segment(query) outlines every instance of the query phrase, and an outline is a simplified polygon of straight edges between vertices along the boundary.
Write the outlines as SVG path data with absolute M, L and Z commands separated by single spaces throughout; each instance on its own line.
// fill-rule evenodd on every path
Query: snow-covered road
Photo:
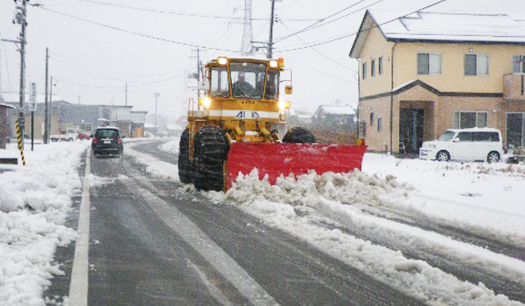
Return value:
M 286 232 L 355 268 L 397 289 L 430 305 L 523 305 L 525 301 L 525 194 L 525 165 L 474 163 L 444 163 L 396 158 L 379 154 L 365 154 L 362 171 L 345 174 L 305 175 L 296 180 L 285 178 L 274 185 L 259 181 L 254 173 L 243 178 L 229 192 L 198 192 L 191 186 L 180 187 L 179 193 L 207 197 L 210 205 L 230 205 L 255 217 L 265 224 Z M 28 168 L 0 173 L 0 305 L 45 305 L 43 293 L 55 274 L 60 274 L 60 265 L 52 260 L 56 247 L 70 243 L 75 236 L 74 231 L 63 226 L 71 205 L 71 197 L 80 193 L 81 183 L 77 170 L 88 142 L 50 144 L 26 155 Z M 147 171 L 158 177 L 178 182 L 176 165 L 133 150 L 134 143 L 128 141 L 125 154 L 144 164 Z M 175 154 L 178 150 L 178 139 L 166 142 L 160 149 Z M 94 183 L 104 183 L 92 178 Z
M 362 171 L 342 175 L 326 174 L 319 176 L 314 173 L 300 177 L 296 180 L 283 178 L 274 185 L 259 181 L 255 172 L 243 178 L 227 193 L 207 192 L 208 197 L 216 204 L 227 203 L 238 207 L 263 221 L 302 239 L 354 267 L 359 268 L 407 293 L 433 303 L 449 305 L 510 305 L 520 303 L 510 301 L 507 296 L 525 302 L 525 214 L 525 190 L 521 187 L 525 182 L 525 167 L 521 165 L 474 163 L 442 163 L 418 160 L 402 160 L 379 154 L 365 154 Z M 177 146 L 175 142 L 160 148 L 176 153 Z

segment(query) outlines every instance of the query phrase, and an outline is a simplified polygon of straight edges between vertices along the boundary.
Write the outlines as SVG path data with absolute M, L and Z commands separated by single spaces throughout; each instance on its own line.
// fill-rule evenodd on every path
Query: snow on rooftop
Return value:
M 0 103 L 0 106 L 8 108 L 14 108 L 12 105 L 3 103 Z
M 370 10 L 369 12 L 379 26 L 384 35 L 390 39 L 431 40 L 454 41 L 504 42 L 511 43 L 525 43 L 525 23 L 522 16 L 515 14 L 511 15 L 499 13 L 498 14 L 462 12 L 439 12 L 435 11 L 431 12 L 426 11 L 410 14 L 403 11 L 381 10 Z
M 405 87 L 406 86 L 410 85 L 412 83 L 418 81 L 416 80 L 412 80 L 408 81 L 398 86 L 393 89 L 392 88 L 392 92 L 394 92 L 400 89 Z
M 321 105 L 316 112 L 316 114 L 320 111 L 322 110 L 325 114 L 342 115 L 351 115 L 355 114 L 355 109 L 350 106 L 346 106 L 326 105 Z
M 6 92 L 8 93 L 2 93 L 2 96 L 5 102 L 19 102 L 20 100 L 20 94 L 18 93 Z M 45 103 L 45 94 L 37 94 L 36 97 L 36 102 L 39 103 Z M 52 101 L 62 101 L 62 98 L 58 95 L 53 93 L 52 97 Z M 26 93 L 24 99 L 27 104 L 30 100 L 30 95 Z

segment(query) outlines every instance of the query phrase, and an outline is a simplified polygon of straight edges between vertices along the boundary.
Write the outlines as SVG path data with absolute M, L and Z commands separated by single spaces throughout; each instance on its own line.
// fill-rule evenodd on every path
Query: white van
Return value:
M 490 128 L 472 128 L 468 129 L 452 129 L 446 130 L 438 140 L 434 141 L 425 141 L 419 151 L 419 159 L 434 159 L 440 161 L 456 160 L 473 161 L 482 161 L 495 162 L 499 161 L 503 153 L 502 148 L 503 148 L 501 134 L 499 130 Z

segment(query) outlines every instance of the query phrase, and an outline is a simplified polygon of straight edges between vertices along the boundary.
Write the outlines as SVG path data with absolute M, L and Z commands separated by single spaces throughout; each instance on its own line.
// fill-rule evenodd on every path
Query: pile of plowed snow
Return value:
M 308 174 L 300 175 L 296 178 L 292 175 L 278 178 L 275 185 L 271 185 L 266 178 L 259 180 L 257 168 L 248 175 L 239 175 L 232 187 L 225 195 L 225 200 L 240 204 L 260 200 L 264 200 L 295 205 L 315 206 L 325 199 L 339 202 L 345 204 L 365 203 L 369 205 L 380 205 L 385 204 L 380 195 L 386 195 L 400 197 L 407 196 L 414 188 L 406 183 L 399 183 L 394 177 L 390 175 L 383 179 L 376 176 L 367 174 L 357 170 L 347 173 L 337 173 L 329 172 L 319 175 L 314 171 L 309 171 Z

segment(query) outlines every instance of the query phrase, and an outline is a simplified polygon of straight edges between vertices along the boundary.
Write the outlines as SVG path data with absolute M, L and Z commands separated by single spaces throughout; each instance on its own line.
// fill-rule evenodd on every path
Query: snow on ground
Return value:
M 52 143 L 48 145 L 34 145 L 34 151 L 30 151 L 30 145 L 26 143 L 25 152 L 26 167 L 0 165 L 0 305 L 19 306 L 44 305 L 43 292 L 51 283 L 53 276 L 62 274 L 60 267 L 53 259 L 56 247 L 68 245 L 76 238 L 76 231 L 64 226 L 68 214 L 72 206 L 71 197 L 81 193 L 81 181 L 78 174 L 78 168 L 81 163 L 81 155 L 86 149 L 90 142 L 68 142 Z M 20 156 L 16 144 L 1 152 L 5 156 Z
M 470 163 L 461 163 L 457 162 L 443 163 L 435 161 L 411 160 L 402 160 L 389 156 L 374 154 L 366 154 L 363 165 L 363 172 L 378 174 L 381 178 L 390 175 L 395 175 L 398 181 L 406 182 L 414 186 L 417 190 L 412 198 L 401 204 L 416 209 L 424 209 L 425 213 L 441 217 L 459 224 L 484 227 L 495 232 L 505 232 L 509 234 L 525 237 L 525 229 L 524 225 L 525 213 L 525 167 L 523 163 L 518 165 L 501 163 L 491 164 L 474 162 Z
M 479 265 L 492 273 L 501 273 L 525 284 L 525 264 L 521 261 L 433 233 L 365 213 L 377 208 L 419 216 L 438 223 L 468 230 L 521 247 L 525 247 L 525 206 L 522 202 L 525 197 L 525 165 L 441 162 L 401 159 L 379 154 L 365 154 L 362 172 L 317 175 L 313 173 L 299 177 L 297 181 L 284 177 L 272 186 L 264 181 L 259 181 L 255 172 L 243 177 L 228 193 L 204 192 L 215 203 L 224 203 L 236 206 L 266 223 L 294 235 L 329 254 L 432 305 L 522 305 L 494 292 L 482 285 L 463 282 L 423 261 L 408 259 L 401 253 L 343 233 L 339 228 L 349 225 L 398 241 L 403 241 L 415 248 L 426 248 L 444 256 Z M 77 170 L 82 161 L 80 157 L 90 143 L 77 141 L 72 143 L 53 143 L 45 146 L 37 145 L 34 152 L 25 151 L 27 166 L 0 166 L 0 305 L 44 305 L 43 292 L 50 284 L 54 275 L 62 274 L 59 265 L 52 260 L 57 246 L 66 245 L 75 239 L 75 231 L 64 226 L 67 215 L 71 208 L 71 196 L 80 194 L 81 182 Z M 147 166 L 147 171 L 178 182 L 177 167 L 133 150 L 134 143 L 129 142 L 124 152 Z M 162 150 L 177 154 L 178 138 L 158 147 Z M 106 179 L 91 175 L 87 178 L 94 187 L 110 182 Z M 1 154 L 16 155 L 16 146 L 12 146 Z M 192 186 L 183 186 L 182 191 L 190 194 L 196 192 Z
M 525 284 L 525 262 L 495 253 L 482 248 L 459 242 L 445 236 L 366 214 L 365 210 L 381 207 L 424 217 L 442 224 L 468 230 L 521 247 L 525 247 L 525 205 L 523 201 L 525 197 L 525 165 L 517 165 L 477 163 L 442 163 L 431 161 L 400 159 L 387 155 L 366 153 L 363 163 L 362 172 L 339 174 L 328 173 L 321 175 L 310 173 L 297 179 L 285 178 L 279 179 L 275 186 L 259 180 L 256 172 L 238 178 L 237 184 L 226 193 L 209 192 L 205 193 L 215 203 L 229 203 L 257 217 L 267 224 L 285 231 L 305 241 L 329 254 L 399 289 L 432 305 L 522 305 L 501 295 L 497 295 L 481 283 L 475 284 L 464 282 L 422 261 L 407 259 L 401 252 L 372 244 L 368 241 L 345 234 L 336 227 L 345 224 L 405 243 L 413 248 L 426 249 L 445 258 L 449 257 L 482 267 L 487 271 L 515 279 Z M 167 143 L 162 149 L 176 153 Z M 184 186 L 185 192 L 192 189 Z
M 136 142 L 134 143 L 129 143 L 126 147 L 125 154 L 133 157 L 139 162 L 146 165 L 146 171 L 147 171 L 158 177 L 170 179 L 175 181 L 179 181 L 178 170 L 178 166 L 171 163 L 161 161 L 155 158 L 150 155 L 139 152 L 132 149 L 135 145 L 139 144 Z M 175 149 L 178 153 L 178 141 L 176 142 L 176 146 L 175 148 L 174 141 L 170 141 L 160 146 L 159 149 L 165 148 L 164 152 L 165 151 L 170 152 Z

